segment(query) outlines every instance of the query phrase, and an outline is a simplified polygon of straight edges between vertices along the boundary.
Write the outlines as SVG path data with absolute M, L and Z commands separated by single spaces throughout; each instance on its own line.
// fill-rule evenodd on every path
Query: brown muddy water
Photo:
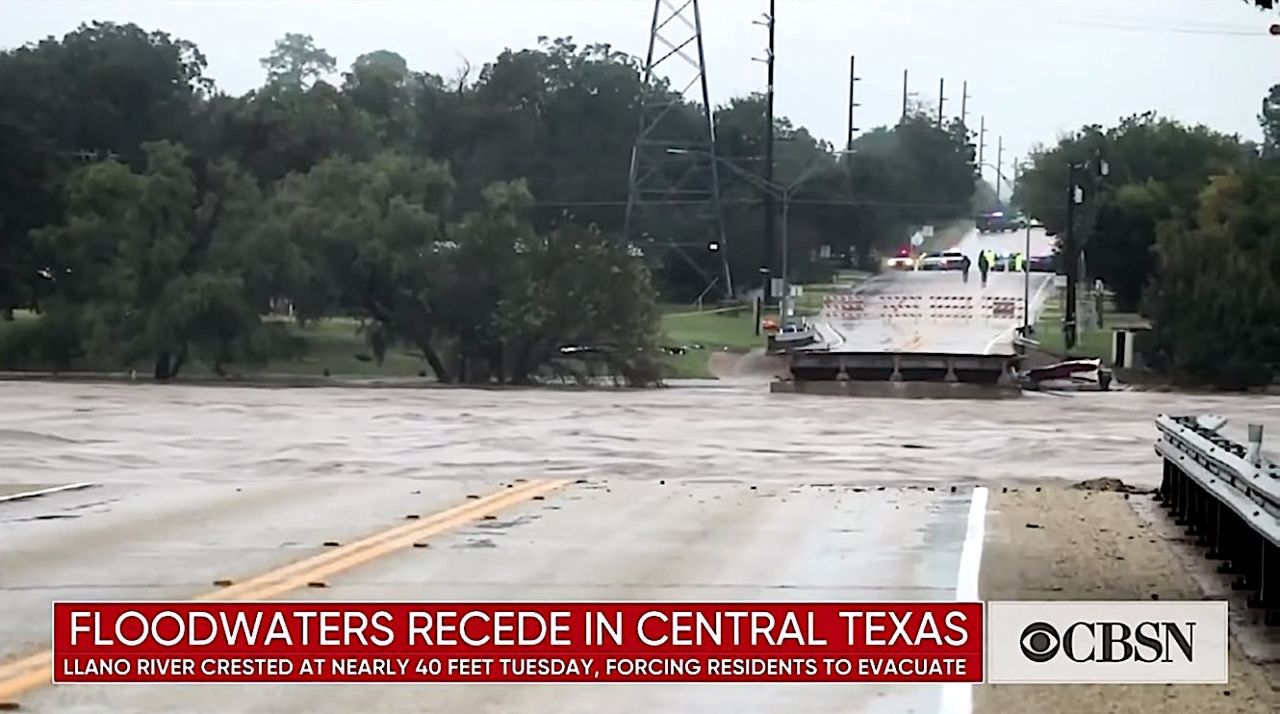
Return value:
M 22 483 L 293 480 L 579 477 L 648 479 L 793 480 L 799 483 L 934 484 L 1112 477 L 1145 487 L 1158 483 L 1159 465 L 1152 449 L 1156 413 L 1220 413 L 1232 420 L 1231 433 L 1238 436 L 1250 420 L 1267 424 L 1270 438 L 1280 440 L 1280 397 L 1196 396 L 1136 392 L 1064 395 L 1034 394 L 1013 401 L 910 401 L 771 395 L 762 381 L 692 382 L 654 391 L 584 391 L 436 389 L 270 389 L 122 384 L 0 383 L 0 483 Z

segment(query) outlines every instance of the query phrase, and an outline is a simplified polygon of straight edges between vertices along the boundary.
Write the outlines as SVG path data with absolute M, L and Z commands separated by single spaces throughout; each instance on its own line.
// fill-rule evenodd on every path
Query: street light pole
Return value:
M 698 154 L 720 163 L 761 191 L 770 199 L 780 201 L 782 205 L 781 228 L 780 274 L 779 319 L 785 321 L 788 311 L 789 285 L 787 280 L 789 255 L 789 216 L 790 208 L 795 192 L 824 165 L 821 161 L 816 161 L 805 170 L 791 183 L 785 186 L 766 180 L 755 174 L 747 171 L 720 157 L 706 152 L 687 149 L 669 148 L 667 152 L 673 154 Z M 768 266 L 761 266 L 759 270 L 767 286 L 770 281 L 770 270 Z M 839 158 L 856 152 L 849 150 L 843 150 L 829 154 L 829 158 Z M 757 335 L 760 320 L 756 319 Z
M 821 163 L 816 162 L 803 172 L 789 185 L 781 188 L 782 214 L 781 249 L 781 295 L 779 303 L 779 314 L 780 326 L 785 326 L 790 310 L 790 284 L 788 280 L 789 246 L 789 212 L 795 192 L 822 167 Z M 835 152 L 830 156 L 837 158 L 852 154 L 853 150 L 847 150 Z
M 1025 242 L 1023 258 L 1024 282 L 1024 316 L 1023 335 L 1028 337 L 1031 333 L 1031 328 L 1029 320 L 1030 313 L 1029 292 L 1031 223 L 1028 219 L 1025 235 Z
M 789 216 L 792 194 L 790 187 L 783 193 L 782 201 L 781 254 L 781 269 L 780 273 L 781 293 L 779 300 L 779 328 L 784 327 L 788 321 L 790 302 L 790 285 L 788 281 L 789 243 Z

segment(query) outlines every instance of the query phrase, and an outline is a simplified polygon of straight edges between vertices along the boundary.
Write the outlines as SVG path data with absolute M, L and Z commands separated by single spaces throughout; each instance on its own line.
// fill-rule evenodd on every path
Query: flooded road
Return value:
M 1150 486 L 1159 479 L 1152 420 L 1157 411 L 1224 413 L 1240 431 L 1249 419 L 1280 426 L 1280 400 L 1127 393 L 1029 396 L 1001 402 L 866 400 L 768 394 L 765 381 L 691 383 L 655 391 L 261 389 L 123 384 L 0 383 L 0 495 L 91 482 L 95 486 L 0 503 L 0 688 L 0 703 L 33 712 L 423 712 L 770 712 L 855 710 L 880 714 L 1073 710 L 1080 688 L 1035 689 L 1036 706 L 979 696 L 930 684 L 845 686 L 464 685 L 295 687 L 276 685 L 50 686 L 49 610 L 52 600 L 214 599 L 439 600 L 944 600 L 1139 597 L 1151 592 L 1177 593 L 1179 575 L 1167 567 L 1130 576 L 1119 548 L 1164 547 L 1145 533 L 1118 492 L 1106 511 L 1086 493 L 1053 487 L 1108 476 Z M 1196 712 L 1268 712 L 1266 683 L 1244 664 L 1233 670 L 1231 710 L 1196 701 Z M 1138 687 L 1122 695 L 1101 693 L 1121 711 L 1158 711 Z M 1095 544 L 1078 524 L 1088 518 L 1115 543 Z M 1045 489 L 1000 489 L 1029 480 L 1049 484 Z M 983 545 L 996 549 L 989 568 L 982 563 Z M 1138 553 L 1134 562 L 1157 562 L 1153 553 Z
M 406 480 L 600 477 L 642 479 L 783 480 L 807 483 L 1001 482 L 1012 479 L 1083 479 L 1113 476 L 1138 485 L 1156 485 L 1160 470 L 1152 452 L 1155 414 L 1221 412 L 1239 430 L 1251 419 L 1280 429 L 1280 399 L 1272 397 L 1196 396 L 1137 392 L 1063 395 L 1035 394 L 1007 402 L 846 399 L 769 394 L 761 381 L 710 382 L 637 392 L 432 389 L 415 390 L 273 389 L 43 383 L 0 383 L 0 484 L 233 482 L 398 479 Z

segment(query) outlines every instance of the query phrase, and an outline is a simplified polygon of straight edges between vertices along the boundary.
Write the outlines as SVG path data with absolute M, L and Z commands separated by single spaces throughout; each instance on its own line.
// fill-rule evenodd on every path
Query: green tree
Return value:
M 298 33 L 288 33 L 276 42 L 270 54 L 260 60 L 261 66 L 267 70 L 268 84 L 296 90 L 305 89 L 309 84 L 335 71 L 336 67 L 336 59 L 322 48 L 316 46 L 312 36 Z
M 404 156 L 384 154 L 364 163 L 339 156 L 322 161 L 306 173 L 292 174 L 282 182 L 270 200 L 266 217 L 254 236 L 265 245 L 290 245 L 298 256 L 279 265 L 271 273 L 294 303 L 299 317 L 306 320 L 337 314 L 354 314 L 371 322 L 366 335 L 379 358 L 390 343 L 400 338 L 418 347 L 442 383 L 453 379 L 439 352 L 442 263 L 442 218 L 454 186 L 443 164 L 419 162 Z
M 45 304 L 53 323 L 73 325 L 79 337 L 79 347 L 97 363 L 129 364 L 138 358 L 150 359 L 156 380 L 175 377 L 191 358 L 203 358 L 219 372 L 226 363 L 258 358 L 267 344 L 258 315 L 263 306 L 253 303 L 241 268 L 239 240 L 256 220 L 260 202 L 255 185 L 231 164 L 219 163 L 192 169 L 187 152 L 179 145 L 163 142 L 144 144 L 146 168 L 136 173 L 114 159 L 94 164 L 75 173 L 69 182 L 66 221 L 37 232 L 37 239 L 53 258 L 54 294 Z
M 496 183 L 485 191 L 486 208 L 467 215 L 451 233 L 458 246 L 451 256 L 454 279 L 449 288 L 451 330 L 458 340 L 459 373 L 465 381 L 526 383 L 561 357 L 564 347 L 587 347 L 592 354 L 604 355 L 610 366 L 632 384 L 648 384 L 659 376 L 651 361 L 657 327 L 654 295 L 644 263 L 631 255 L 625 244 L 608 238 L 595 228 L 566 223 L 540 236 L 526 218 L 532 206 L 532 196 L 524 182 Z
M 1101 155 L 1109 163 L 1109 175 L 1099 180 L 1086 170 L 1076 176 L 1086 195 L 1085 205 L 1077 211 L 1076 233 L 1086 252 L 1091 276 L 1101 278 L 1114 292 L 1119 309 L 1135 310 L 1154 264 L 1150 254 L 1159 221 L 1194 203 L 1209 177 L 1247 163 L 1251 155 L 1235 136 L 1225 135 L 1202 126 L 1190 127 L 1149 112 L 1124 118 L 1116 127 L 1090 126 L 1060 141 L 1057 146 L 1032 152 L 1033 167 L 1021 174 L 1014 200 L 1055 234 L 1064 232 L 1069 163 L 1083 164 Z
M 359 56 L 344 77 L 342 92 L 353 106 L 367 114 L 376 126 L 382 147 L 406 150 L 410 148 L 412 127 L 413 77 L 404 58 L 394 52 L 380 50 Z
M 1271 87 L 1267 95 L 1263 98 L 1261 112 L 1258 119 L 1264 131 L 1264 154 L 1268 156 L 1280 156 L 1280 83 Z
M 194 45 L 161 32 L 147 32 L 134 25 L 97 22 L 83 25 L 59 39 L 51 38 L 0 53 L 0 166 L 0 313 L 7 315 L 15 307 L 32 305 L 46 285 L 36 277 L 46 258 L 36 255 L 29 231 L 58 220 L 62 213 L 61 186 L 80 156 L 115 155 L 137 168 L 145 161 L 139 146 L 144 141 L 168 139 L 181 140 L 191 128 L 190 116 L 212 84 L 203 75 L 206 60 Z
M 1213 179 L 1200 196 L 1198 211 L 1191 221 L 1169 220 L 1161 224 L 1157 241 L 1158 271 L 1145 300 L 1145 311 L 1152 317 L 1153 337 L 1147 356 L 1154 366 L 1167 372 L 1178 382 L 1238 389 L 1271 383 L 1280 364 L 1280 265 L 1280 172 L 1273 166 L 1257 166 Z

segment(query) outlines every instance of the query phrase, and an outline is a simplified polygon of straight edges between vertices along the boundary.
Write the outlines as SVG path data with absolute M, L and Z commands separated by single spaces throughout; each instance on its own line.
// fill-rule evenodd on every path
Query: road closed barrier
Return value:
M 1262 425 L 1249 425 L 1249 443 L 1240 444 L 1218 433 L 1227 420 L 1216 416 L 1160 416 L 1155 420 L 1160 436 L 1154 450 L 1163 457 L 1163 479 L 1157 497 L 1189 534 L 1198 537 L 1197 544 L 1207 549 L 1206 558 L 1221 561 L 1218 572 L 1234 576 L 1232 588 L 1248 592 L 1247 605 L 1263 610 L 1264 621 L 1269 625 L 1280 625 L 1280 467 L 1262 454 Z
M 992 319 L 1005 320 L 1020 320 L 1022 316 L 1022 302 L 1021 298 L 1003 297 L 983 297 L 982 313 Z
M 972 320 L 977 316 L 976 309 L 976 301 L 972 295 L 933 295 L 928 298 L 927 306 L 930 318 L 941 321 L 962 320 Z

